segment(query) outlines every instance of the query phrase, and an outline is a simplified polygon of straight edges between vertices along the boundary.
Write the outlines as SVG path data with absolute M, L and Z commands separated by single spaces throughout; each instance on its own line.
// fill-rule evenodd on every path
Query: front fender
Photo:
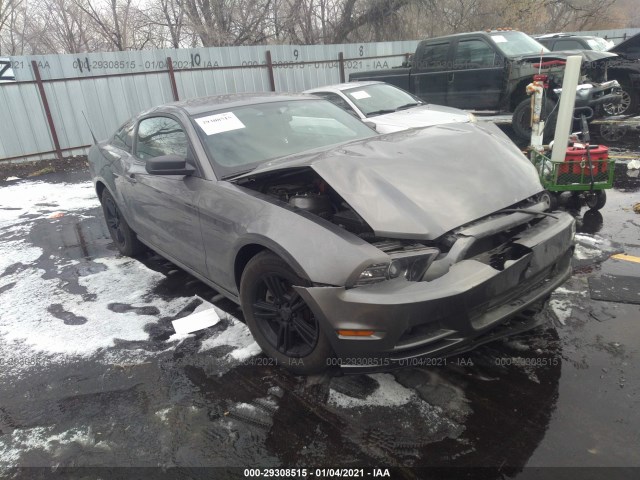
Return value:
M 305 211 L 295 211 L 287 206 L 281 206 L 265 202 L 266 205 L 259 216 L 252 218 L 247 224 L 246 233 L 239 238 L 234 246 L 233 264 L 229 266 L 232 272 L 238 252 L 244 247 L 251 244 L 263 246 L 283 258 L 299 276 L 317 284 L 344 286 L 356 270 L 361 270 L 372 264 L 388 261 L 388 256 L 362 239 L 325 220 Z

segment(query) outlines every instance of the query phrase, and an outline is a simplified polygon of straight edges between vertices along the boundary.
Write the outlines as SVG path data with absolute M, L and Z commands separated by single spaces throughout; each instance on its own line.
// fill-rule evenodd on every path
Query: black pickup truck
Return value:
M 513 127 L 519 136 L 526 137 L 530 131 L 529 122 L 529 101 L 525 89 L 542 65 L 542 72 L 549 75 L 549 87 L 546 103 L 543 108 L 543 115 L 552 115 L 558 98 L 554 90 L 561 87 L 564 70 L 564 62 L 568 56 L 579 52 L 551 52 L 531 37 L 521 32 L 510 30 L 493 30 L 493 31 L 465 33 L 429 39 L 420 42 L 412 59 L 401 67 L 351 74 L 349 80 L 378 80 L 396 85 L 416 95 L 427 102 L 471 110 L 486 110 L 504 112 L 514 112 Z M 617 82 L 606 82 L 606 61 L 617 56 L 607 52 L 583 51 L 582 77 L 580 83 L 590 83 L 594 88 L 589 88 L 589 97 L 585 102 L 591 106 L 607 102 L 618 102 Z

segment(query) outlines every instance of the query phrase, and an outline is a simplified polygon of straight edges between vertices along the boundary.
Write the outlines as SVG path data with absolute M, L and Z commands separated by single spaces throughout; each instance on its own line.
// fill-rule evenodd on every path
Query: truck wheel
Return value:
M 604 112 L 608 115 L 626 115 L 635 113 L 638 109 L 639 99 L 640 95 L 638 91 L 632 89 L 631 86 L 626 83 L 621 83 L 622 97 L 620 104 L 615 104 L 611 103 L 602 105 Z
M 603 190 L 598 190 L 586 195 L 586 204 L 590 210 L 599 210 L 605 206 L 606 202 L 606 192 Z
M 522 139 L 529 139 L 531 136 L 531 127 L 530 125 L 531 111 L 530 99 L 528 97 L 517 105 L 512 116 L 512 127 L 516 135 Z M 541 115 L 541 119 L 545 121 L 544 139 L 545 143 L 553 138 L 557 115 L 556 106 L 556 102 L 546 97 L 543 101 Z

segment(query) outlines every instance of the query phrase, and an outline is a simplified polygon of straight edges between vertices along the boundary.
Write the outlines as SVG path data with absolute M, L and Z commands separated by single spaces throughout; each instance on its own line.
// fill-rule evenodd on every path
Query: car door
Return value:
M 129 210 L 132 214 L 133 228 L 140 236 L 154 247 L 197 272 L 202 273 L 206 271 L 204 250 L 197 206 L 199 189 L 203 188 L 207 182 L 200 177 L 198 162 L 193 156 L 191 147 L 183 126 L 178 119 L 170 116 L 152 116 L 141 119 L 138 125 L 135 138 L 134 154 L 124 174 L 127 185 L 126 195 Z M 196 173 L 190 176 L 178 175 L 160 175 L 147 173 L 145 166 L 148 159 L 165 155 L 178 155 L 186 158 L 196 169 Z
M 133 159 L 132 155 L 133 151 L 134 136 L 136 124 L 134 120 L 130 120 L 123 125 L 103 147 L 103 152 L 112 163 L 112 171 L 114 179 L 115 192 L 110 192 L 115 195 L 116 201 L 124 208 L 125 217 L 129 222 L 131 215 L 128 211 L 128 206 L 124 197 L 128 184 L 123 174 L 129 167 Z
M 444 41 L 431 44 L 425 44 L 416 53 L 417 58 L 413 60 L 412 76 L 411 80 L 414 94 L 426 102 L 436 104 L 447 105 L 447 80 L 448 74 L 447 69 L 449 65 L 448 59 L 449 57 L 450 41 Z
M 447 105 L 463 109 L 486 110 L 497 109 L 499 106 L 505 73 L 503 59 L 493 46 L 481 38 L 471 38 L 460 40 L 456 43 L 453 58 L 453 68 L 447 79 Z

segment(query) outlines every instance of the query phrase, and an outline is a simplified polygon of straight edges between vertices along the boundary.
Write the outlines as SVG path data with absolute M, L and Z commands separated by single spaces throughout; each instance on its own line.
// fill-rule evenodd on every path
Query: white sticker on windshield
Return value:
M 365 91 L 354 91 L 356 92 L 351 92 L 350 95 L 354 98 L 359 100 L 362 99 L 366 98 L 370 98 L 370 95 Z
M 245 128 L 245 125 L 231 112 L 226 112 L 224 113 L 212 115 L 195 119 L 196 122 L 208 136 L 224 132 Z
M 507 40 L 504 36 L 500 35 L 492 35 L 491 37 L 495 43 L 506 43 L 507 41 Z

